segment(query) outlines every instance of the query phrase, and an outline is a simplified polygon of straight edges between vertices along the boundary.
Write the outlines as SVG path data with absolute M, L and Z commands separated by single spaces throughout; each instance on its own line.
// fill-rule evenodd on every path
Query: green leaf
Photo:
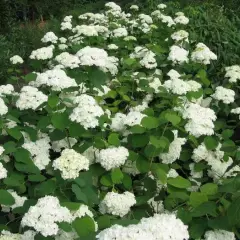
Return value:
M 51 194 L 53 194 L 55 190 L 57 187 L 56 181 L 54 179 L 50 179 L 37 185 L 34 190 L 37 195 L 39 196 L 43 196 Z
M 46 177 L 40 174 L 36 174 L 38 175 L 30 175 L 28 176 L 28 180 L 31 182 L 41 182 L 45 180 L 46 178 Z
M 216 138 L 211 136 L 208 136 L 204 138 L 204 143 L 206 147 L 208 150 L 212 150 L 216 149 L 219 143 L 218 142 Z
M 88 204 L 88 200 L 86 195 L 84 194 L 86 193 L 83 193 L 80 187 L 76 184 L 72 184 L 72 191 L 74 192 L 77 199 L 84 202 L 84 203 Z
M 5 143 L 3 146 L 5 150 L 4 153 L 7 154 L 12 153 L 16 151 L 16 143 L 12 141 L 8 141 L 10 142 Z
M 208 226 L 207 225 L 207 219 L 201 218 L 202 219 L 198 219 L 191 222 L 190 225 L 189 231 L 191 239 L 203 239 L 201 238 L 204 233 L 206 230 Z
M 152 170 L 152 174 L 159 180 L 160 180 L 162 184 L 166 184 L 167 180 L 167 174 L 162 168 L 158 167 L 159 168 L 156 168 Z
M 24 76 L 24 80 L 27 82 L 35 81 L 37 77 L 37 74 L 35 73 L 30 73 Z
M 111 217 L 108 215 L 102 215 L 104 216 L 100 216 L 97 220 L 98 226 L 100 230 L 107 228 L 111 226 Z
M 145 116 L 147 117 L 144 117 L 141 121 L 141 125 L 146 128 L 149 129 L 153 129 L 158 127 L 159 126 L 159 122 L 157 118 L 153 117 Z
M 191 214 L 192 217 L 201 217 L 205 215 L 209 215 L 213 217 L 216 217 L 217 215 L 217 206 L 215 202 L 205 202 L 201 204 L 194 209 L 193 210 Z
M 101 86 L 105 85 L 105 84 L 108 79 L 107 75 L 105 74 L 107 73 L 105 73 L 99 69 L 95 67 L 94 67 L 90 70 L 89 75 L 89 79 L 92 86 L 97 88 L 101 89 Z
M 198 71 L 197 77 L 200 78 L 200 79 L 204 85 L 208 87 L 211 83 L 209 79 L 207 78 L 207 74 L 205 70 L 203 69 L 202 69 Z
M 165 119 L 172 123 L 172 125 L 176 126 L 177 125 L 181 122 L 181 117 L 176 114 L 178 113 L 172 112 L 167 112 L 165 115 Z
M 131 131 L 133 133 L 137 134 L 141 134 L 145 132 L 146 131 L 145 128 L 139 125 L 136 125 L 132 127 L 128 130 Z
M 128 190 L 132 189 L 132 179 L 128 174 L 124 173 L 123 174 L 124 176 L 122 180 L 123 186 Z
M 240 197 L 239 197 L 235 199 L 234 200 L 231 204 L 227 210 L 227 215 L 228 221 L 232 227 L 233 226 L 239 225 L 240 213 L 240 206 L 239 201 L 240 203 Z
M 17 140 L 20 140 L 22 138 L 22 134 L 18 127 L 14 127 L 14 128 L 7 129 L 7 133 L 12 137 Z
M 15 162 L 15 164 L 14 164 L 16 169 L 21 172 L 27 173 L 40 174 L 40 170 L 32 163 L 31 165 L 30 163 L 26 164 Z
M 168 184 L 177 188 L 181 188 L 183 189 L 187 188 L 191 186 L 191 182 L 188 180 L 180 176 L 175 177 L 177 178 L 169 178 L 167 181 Z
M 130 134 L 128 137 L 128 141 L 131 145 L 134 148 L 138 148 L 143 147 L 147 145 L 149 141 L 149 139 L 148 135 L 144 134 Z
M 54 113 L 51 119 L 51 121 L 54 127 L 60 130 L 63 130 L 69 125 L 70 121 L 67 113 L 65 112 L 61 113 Z
M 119 134 L 115 133 L 111 133 L 108 138 L 108 142 L 109 144 L 117 147 L 120 146 Z
M 225 141 L 224 141 L 222 145 L 221 150 L 225 152 L 232 152 L 236 150 L 237 148 L 237 147 L 233 141 L 231 140 L 227 140 Z
M 190 197 L 190 205 L 194 207 L 196 207 L 202 204 L 203 203 L 208 201 L 208 198 L 206 194 L 199 192 L 191 192 Z
M 113 184 L 111 176 L 108 174 L 104 175 L 103 175 L 100 180 L 100 183 L 103 185 L 108 187 L 113 186 Z
M 95 225 L 94 221 L 91 217 L 87 216 L 80 218 L 78 218 L 71 224 L 77 233 L 79 237 L 85 237 L 90 234 L 95 232 Z
M 53 94 L 54 95 L 50 95 L 48 98 L 48 105 L 52 108 L 54 108 L 58 105 L 59 101 L 59 97 L 58 96 Z
M 225 140 L 230 138 L 230 136 L 231 138 L 234 133 L 234 131 L 229 129 L 227 129 L 223 131 L 222 134 L 223 139 L 225 139 Z
M 82 203 L 72 202 L 61 202 L 61 206 L 66 207 L 70 210 L 72 211 L 76 211 L 80 208 L 81 204 Z
M 70 223 L 65 222 L 61 222 L 59 223 L 58 224 L 59 228 L 66 232 L 71 232 L 72 231 L 72 227 Z
M 163 150 L 167 150 L 169 147 L 170 143 L 168 139 L 169 138 L 167 138 L 163 136 L 162 136 L 159 138 L 158 138 L 155 136 L 150 136 L 150 143 L 157 148 L 161 148 Z
M 122 181 L 124 176 L 123 175 L 122 171 L 118 168 L 114 169 L 111 171 L 111 178 L 113 183 L 116 184 L 120 184 Z
M 217 184 L 213 183 L 209 183 L 205 184 L 200 187 L 200 191 L 205 194 L 208 195 L 213 195 L 217 193 L 218 192 L 218 188 Z
M 185 209 L 179 209 L 177 213 L 177 217 L 182 220 L 184 224 L 187 224 L 191 222 L 192 221 L 192 217 L 190 213 Z
M 150 166 L 151 164 L 147 159 L 142 156 L 139 156 L 136 161 L 136 165 L 138 170 L 142 173 L 145 173 L 149 171 L 150 170 Z
M 26 149 L 23 148 L 18 149 L 16 152 L 15 151 L 13 155 L 16 161 L 19 162 L 27 164 L 33 164 L 33 162 L 30 156 L 29 150 L 28 152 Z
M 0 204 L 7 205 L 13 205 L 15 203 L 15 199 L 14 198 L 7 190 L 1 189 L 0 190 Z

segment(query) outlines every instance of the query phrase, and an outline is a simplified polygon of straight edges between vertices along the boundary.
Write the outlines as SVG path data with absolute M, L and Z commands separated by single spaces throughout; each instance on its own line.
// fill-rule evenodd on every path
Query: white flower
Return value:
M 65 44 L 67 41 L 68 40 L 64 37 L 60 37 L 59 39 L 60 43 Z
M 41 40 L 42 42 L 47 43 L 49 42 L 53 43 L 57 43 L 58 37 L 52 32 L 47 32 Z
M 99 106 L 94 98 L 88 95 L 84 94 L 83 94 L 78 97 L 76 97 L 75 102 L 79 105 L 75 108 L 74 108 L 72 113 L 70 116 L 70 120 L 73 121 L 80 123 L 85 129 L 98 127 L 97 126 L 99 125 L 98 118 L 103 115 L 104 115 L 104 112 L 100 106 Z
M 204 44 L 202 43 L 198 43 L 195 50 L 192 52 L 191 56 L 191 60 L 195 62 L 205 64 L 205 65 L 210 64 L 210 60 L 217 60 L 217 56 Z
M 66 88 L 75 87 L 77 86 L 77 84 L 73 78 L 68 77 L 64 71 L 60 69 L 51 69 L 53 70 L 48 70 L 42 73 L 39 73 L 37 76 L 36 81 L 32 82 L 31 81 L 31 85 L 38 87 L 44 85 L 46 85 L 52 88 L 52 90 L 57 91 L 59 91 Z
M 185 94 L 184 95 L 189 91 L 190 91 L 190 87 L 188 83 L 185 81 L 177 78 L 173 78 L 173 79 L 165 81 L 163 85 L 166 89 L 170 90 L 175 94 L 181 95 Z
M 189 235 L 187 229 L 188 228 L 181 220 L 176 218 L 175 214 L 156 214 L 152 217 L 142 219 L 139 224 L 134 225 L 130 225 L 126 227 L 123 227 L 118 225 L 114 225 L 109 228 L 102 231 L 97 235 L 97 239 L 102 240 L 128 239 L 135 240 L 170 240 L 168 239 L 174 240 L 178 240 L 189 239 Z
M 24 86 L 21 90 L 19 98 L 16 103 L 16 107 L 20 109 L 21 110 L 31 109 L 35 110 L 42 104 L 48 100 L 48 97 L 36 88 L 34 87 L 28 86 Z
M 109 2 L 105 4 L 105 8 L 106 7 L 116 11 L 121 11 L 121 7 L 115 3 L 113 2 Z
M 140 22 L 143 23 L 152 24 L 153 22 L 152 18 L 148 15 L 144 14 L 139 14 L 138 19 L 139 17 Z
M 49 59 L 53 57 L 53 51 L 54 47 L 55 46 L 51 45 L 47 47 L 43 47 L 33 51 L 32 52 L 30 56 L 30 59 L 45 60 Z
M 240 65 L 232 65 L 234 66 L 227 67 L 225 68 L 226 72 L 225 77 L 229 78 L 229 82 L 233 82 L 234 83 L 238 81 L 236 80 L 240 80 Z
M 0 148 L 0 157 L 2 155 L 5 150 L 1 145 Z
M 187 124 L 185 126 L 185 130 L 196 137 L 200 137 L 202 135 L 213 135 L 214 133 L 214 125 L 213 120 L 214 122 L 217 118 L 215 113 L 212 109 L 208 108 L 201 107 L 200 105 L 194 103 L 190 103 L 185 105 L 183 112 L 182 113 L 183 118 L 189 120 Z
M 25 143 L 21 146 L 30 152 L 34 163 L 40 170 L 46 169 L 45 168 L 49 163 L 51 161 L 50 158 L 49 150 L 51 149 L 50 143 L 50 139 L 48 136 L 44 136 L 38 140 L 34 142 L 25 140 Z
M 102 214 L 106 214 L 106 213 L 119 216 L 122 217 L 127 214 L 130 210 L 131 207 L 136 204 L 135 195 L 129 192 L 125 192 L 121 194 L 120 194 L 113 192 L 108 192 L 102 201 L 99 206 L 99 210 Z
M 80 61 L 80 65 L 87 66 L 97 66 L 101 68 L 102 70 L 107 72 L 108 71 L 113 75 L 115 75 L 118 71 L 117 67 L 118 63 L 118 59 L 115 57 L 110 57 L 105 50 L 97 48 L 92 48 L 88 46 L 87 46 L 78 51 L 76 55 L 79 57 Z
M 22 58 L 18 55 L 16 55 L 10 58 L 10 62 L 13 64 L 22 64 L 24 62 Z
M 130 112 L 129 112 L 124 120 L 124 125 L 130 126 L 139 125 L 141 124 L 141 120 L 147 115 L 141 113 L 137 111 L 132 111 Z
M 136 41 L 137 40 L 136 37 L 132 36 L 128 36 L 123 39 L 125 41 Z
M 174 25 L 175 25 L 175 23 L 171 16 L 167 16 L 162 14 L 161 13 L 160 18 L 163 23 L 167 23 L 167 26 L 170 27 Z
M 110 120 L 112 120 L 111 126 L 110 124 L 110 128 L 114 131 L 121 132 L 125 130 L 124 120 L 126 117 L 126 115 L 122 113 L 116 113 L 114 117 Z
M 60 50 L 64 50 L 68 48 L 68 45 L 64 44 L 59 44 L 58 47 Z
M 177 16 L 174 20 L 174 21 L 176 24 L 180 24 L 187 25 L 189 23 L 189 19 L 183 15 L 179 15 L 181 16 Z
M 187 40 L 189 35 L 189 33 L 184 30 L 180 30 L 178 31 L 173 33 L 171 36 L 172 39 L 178 42 L 178 41 Z
M 58 63 L 62 65 L 66 68 L 67 68 L 73 69 L 79 67 L 80 61 L 78 57 L 74 55 L 68 53 L 68 52 L 64 52 L 60 54 L 55 57 L 55 59 Z
M 239 119 L 240 117 L 240 107 L 234 109 L 233 110 L 232 108 L 231 113 L 236 114 L 238 114 L 239 115 Z
M 86 157 L 72 149 L 64 149 L 61 154 L 61 156 L 53 161 L 53 166 L 56 171 L 56 169 L 60 170 L 62 178 L 65 179 L 74 179 L 78 177 L 81 170 L 88 170 L 89 168 L 89 161 Z
M 113 37 L 117 38 L 120 37 L 124 37 L 128 36 L 128 32 L 126 28 L 122 27 L 119 28 L 115 29 L 112 31 L 112 33 Z
M 204 236 L 204 240 L 234 240 L 236 239 L 234 233 L 232 232 L 227 232 L 229 231 L 214 229 L 216 230 L 210 230 L 206 232 Z
M 188 63 L 189 59 L 188 58 L 188 53 L 190 53 L 186 50 L 178 46 L 174 45 L 172 47 L 171 45 L 170 52 L 168 58 L 168 60 L 172 61 L 175 64 L 181 64 L 185 62 Z
M 7 85 L 1 85 L 0 88 L 0 97 L 6 95 L 10 95 L 14 93 L 14 89 L 13 85 L 9 84 L 5 84 Z
M 137 11 L 139 10 L 139 7 L 136 5 L 131 5 L 129 9 Z
M 173 131 L 174 135 L 174 139 L 173 142 L 170 143 L 168 153 L 161 153 L 159 156 L 159 157 L 165 165 L 166 164 L 170 164 L 174 162 L 179 159 L 181 153 L 182 147 L 186 142 L 187 140 L 184 138 L 179 138 L 178 135 L 178 131 L 176 130 Z
M 23 196 L 24 197 L 19 196 L 14 190 L 11 189 L 7 191 L 12 195 L 13 199 L 14 197 L 15 202 L 14 204 L 10 206 L 2 205 L 2 211 L 4 212 L 8 212 L 11 210 L 9 209 L 14 209 L 20 207 L 21 207 L 25 204 L 24 203 L 27 199 L 27 197 Z
M 107 47 L 109 48 L 107 49 L 114 50 L 118 49 L 118 46 L 115 44 L 109 44 Z
M 223 101 L 223 103 L 228 104 L 232 103 L 233 101 L 234 103 L 235 92 L 233 90 L 225 88 L 221 86 L 217 86 L 219 87 L 216 87 L 215 93 L 211 95 L 213 98 L 219 101 Z
M 71 30 L 72 28 L 72 23 L 70 22 L 65 22 L 65 21 L 61 23 L 61 30 Z
M 171 78 L 169 79 L 173 79 L 177 78 L 177 79 L 181 77 L 181 76 L 176 70 L 172 69 L 166 74 Z
M 55 235 L 58 233 L 59 228 L 57 223 L 62 222 L 66 222 L 70 223 L 72 220 L 72 216 L 69 210 L 65 207 L 61 207 L 58 198 L 51 196 L 47 196 L 40 198 L 35 206 L 31 206 L 27 213 L 23 216 L 21 223 L 21 224 L 24 228 L 26 226 L 34 228 L 36 231 L 41 233 L 44 237 Z
M 114 168 L 117 168 L 123 165 L 126 161 L 129 155 L 128 149 L 125 148 L 125 147 L 119 146 L 121 147 L 114 147 L 100 150 L 99 152 L 96 152 L 96 162 L 99 162 L 102 166 L 104 168 L 108 171 Z
M 36 233 L 36 232 L 29 230 L 25 232 L 22 234 L 17 234 L 19 233 L 14 234 L 8 231 L 4 230 L 2 230 L 0 235 L 0 239 L 3 240 L 34 240 Z
M 153 88 L 155 93 L 159 93 L 159 87 L 162 86 L 161 82 L 159 78 L 153 78 L 153 79 L 149 84 L 150 87 Z
M 77 35 L 90 36 L 98 36 L 98 32 L 95 27 L 96 26 L 86 25 L 79 25 L 72 29 L 73 32 L 79 34 Z
M 0 179 L 3 179 L 7 177 L 7 171 L 4 167 L 2 163 L 0 161 Z
M 5 104 L 5 103 L 1 97 L 0 98 L 0 116 L 4 115 L 8 112 L 8 108 Z
M 163 9 L 164 9 L 168 6 L 164 4 L 160 4 L 156 6 L 158 7 L 156 8 Z

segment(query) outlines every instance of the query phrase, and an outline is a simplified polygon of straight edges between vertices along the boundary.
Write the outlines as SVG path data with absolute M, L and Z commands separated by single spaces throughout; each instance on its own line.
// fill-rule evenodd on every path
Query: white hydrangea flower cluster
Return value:
M 108 171 L 112 169 L 117 168 L 123 165 L 126 161 L 129 155 L 128 149 L 125 148 L 125 147 L 119 146 L 121 147 L 114 147 L 100 150 L 99 152 L 96 152 L 96 162 L 99 162 L 103 168 L 104 168 Z
M 109 72 L 113 75 L 116 75 L 118 71 L 118 67 L 117 69 L 118 63 L 118 59 L 115 57 L 110 57 L 105 50 L 97 48 L 93 48 L 88 46 L 83 48 L 76 53 L 76 56 L 78 56 L 80 60 L 80 65 L 87 66 L 95 66 L 99 67 L 104 71 Z
M 35 110 L 42 104 L 48 100 L 48 97 L 36 88 L 31 86 L 24 86 L 21 90 L 19 97 L 19 98 L 16 103 L 16 107 L 20 109 L 21 110 L 31 109 Z
M 229 232 L 224 230 L 216 230 L 210 231 L 212 230 L 208 231 L 207 231 L 204 236 L 204 240 L 234 240 L 236 239 L 233 232 Z
M 134 48 L 134 53 L 130 54 L 130 58 L 135 58 L 140 59 L 140 64 L 144 67 L 145 67 L 149 69 L 153 69 L 157 67 L 157 63 L 155 58 L 155 54 L 151 51 L 144 47 L 138 46 Z
M 191 134 L 196 137 L 199 137 L 203 135 L 213 135 L 214 133 L 214 123 L 213 123 L 217 118 L 215 113 L 212 109 L 208 108 L 201 107 L 200 105 L 193 103 L 187 103 L 182 113 L 183 118 L 189 120 L 187 124 L 185 126 L 185 130 Z
M 163 9 L 167 8 L 167 5 L 165 4 L 161 4 L 157 5 L 158 10 L 159 9 Z
M 112 31 L 112 36 L 115 38 L 125 37 L 128 36 L 128 32 L 126 28 L 122 27 L 115 29 Z
M 6 169 L 0 161 L 0 179 L 3 179 L 7 177 L 7 173 L 8 173 Z
M 1 205 L 3 213 L 4 212 L 8 212 L 12 209 L 19 208 L 17 207 L 21 207 L 25 204 L 24 203 L 27 199 L 27 197 L 23 196 L 24 197 L 19 196 L 14 190 L 11 189 L 7 191 L 13 196 L 13 197 L 15 201 L 16 202 L 12 205 L 11 206 Z
M 24 62 L 23 59 L 18 55 L 16 55 L 10 58 L 10 62 L 15 65 L 18 64 L 22 64 Z
M 55 60 L 60 64 L 64 66 L 62 67 L 73 69 L 79 67 L 80 61 L 78 57 L 74 55 L 68 53 L 68 52 L 64 52 L 60 54 L 55 57 Z
M 25 232 L 22 234 L 17 234 L 19 233 L 14 234 L 8 231 L 4 230 L 2 230 L 0 236 L 0 240 L 34 240 L 35 238 L 36 232 L 29 230 Z
M 206 161 L 209 166 L 211 166 L 211 168 L 208 172 L 209 177 L 213 178 L 216 181 L 222 177 L 226 174 L 230 176 L 234 176 L 234 175 L 233 171 L 240 172 L 240 168 L 234 168 L 232 171 L 226 172 L 228 168 L 232 165 L 233 161 L 229 156 L 228 162 L 223 160 L 224 154 L 224 152 L 220 150 L 221 148 L 221 144 L 219 144 L 217 148 L 213 151 L 211 150 L 207 150 L 207 149 L 204 143 L 203 143 L 196 148 L 195 148 L 193 152 L 192 159 L 196 162 L 202 161 L 202 160 Z
M 63 20 L 63 22 L 61 24 L 61 30 L 71 30 L 72 28 L 72 17 L 74 16 L 69 15 L 71 16 L 66 16 Z
M 198 43 L 195 50 L 192 52 L 191 56 L 191 60 L 195 62 L 205 64 L 205 65 L 210 64 L 210 60 L 217 60 L 217 55 L 212 52 L 206 45 L 202 43 Z
M 178 30 L 180 31 L 174 32 L 171 36 L 171 38 L 177 42 L 185 40 L 186 41 L 188 41 L 189 33 L 187 31 L 183 30 Z
M 30 141 L 25 138 L 25 143 L 21 146 L 30 152 L 33 159 L 34 164 L 41 170 L 45 169 L 45 168 L 50 162 L 51 161 L 50 158 L 49 150 L 51 149 L 50 143 L 50 139 L 48 136 L 44 136 L 34 142 Z
M 0 114 L 1 116 L 6 114 L 8 112 L 8 108 L 2 98 L 0 96 Z
M 0 146 L 0 157 L 2 155 L 5 150 L 4 147 Z
M 229 78 L 229 82 L 234 83 L 238 82 L 236 81 L 239 80 L 240 80 L 240 65 L 232 65 L 234 66 L 227 67 L 225 68 L 226 72 L 225 77 L 228 78 Z
M 158 15 L 158 19 L 159 17 L 163 23 L 167 23 L 167 26 L 170 27 L 174 26 L 176 24 L 171 16 L 167 16 L 163 14 L 160 13 L 160 15 Z
M 189 239 L 189 235 L 186 224 L 185 226 L 182 221 L 176 218 L 175 214 L 156 214 L 152 217 L 142 219 L 139 224 L 135 225 L 130 225 L 126 227 L 115 225 L 109 228 L 102 231 L 97 235 L 97 239 L 102 240 L 127 239 L 138 240 L 150 239 L 148 240 L 178 240 Z
M 187 140 L 184 138 L 179 138 L 178 135 L 178 131 L 176 130 L 173 131 L 174 135 L 174 140 L 170 144 L 168 153 L 161 153 L 159 156 L 159 157 L 165 165 L 166 164 L 170 164 L 174 162 L 178 159 L 179 159 L 181 153 L 182 147 L 186 142 Z
M 41 233 L 44 237 L 50 236 L 57 235 L 59 228 L 57 223 L 64 222 L 72 223 L 72 216 L 69 210 L 65 207 L 60 206 L 60 204 L 58 198 L 51 196 L 46 196 L 39 199 L 36 205 L 30 207 L 30 208 L 27 213 L 23 216 L 21 223 L 21 224 L 24 228 L 26 226 L 34 228 L 37 232 Z
M 99 206 L 99 210 L 102 214 L 106 214 L 106 213 L 119 216 L 122 217 L 126 215 L 130 210 L 130 208 L 136 204 L 135 195 L 130 192 L 125 192 L 121 194 L 120 194 L 113 192 L 108 192 L 102 201 Z
M 53 70 L 48 70 L 42 73 L 39 73 L 37 76 L 36 81 L 30 83 L 34 86 L 37 87 L 44 85 L 51 87 L 53 91 L 60 91 L 63 89 L 69 88 L 72 87 L 76 87 L 77 85 L 76 81 L 72 78 L 68 77 L 64 71 L 60 69 L 51 69 Z
M 177 24 L 187 25 L 189 23 L 189 19 L 185 16 L 184 15 L 183 13 L 179 12 L 175 14 L 178 16 L 174 19 L 174 22 Z
M 5 95 L 10 95 L 14 94 L 14 89 L 13 85 L 9 84 L 5 84 L 7 85 L 1 85 L 0 88 L 0 97 L 4 96 Z
M 98 118 L 99 117 L 105 114 L 104 113 L 104 112 L 100 106 L 99 106 L 94 98 L 88 95 L 84 94 L 80 95 L 80 96 L 75 98 L 75 103 L 79 105 L 75 108 L 74 108 L 72 113 L 70 116 L 70 120 L 73 121 L 80 123 L 85 129 L 94 128 L 98 126 L 99 125 Z
M 56 169 L 60 170 L 62 178 L 65 179 L 74 179 L 78 177 L 80 172 L 80 171 L 89 169 L 89 161 L 86 157 L 72 149 L 64 149 L 61 154 L 61 156 L 53 161 L 53 166 L 56 171 Z
M 139 7 L 136 5 L 131 5 L 129 9 L 137 11 L 139 10 Z
M 53 43 L 57 43 L 58 37 L 52 32 L 47 32 L 43 37 L 41 40 L 42 42 L 47 43 L 49 42 Z
M 168 60 L 172 61 L 174 65 L 175 64 L 179 64 L 188 63 L 189 60 L 188 57 L 189 52 L 183 48 L 180 47 L 176 45 L 174 45 L 170 47 L 170 51 L 169 53 Z
M 239 115 L 239 119 L 240 119 L 240 107 L 234 109 L 233 110 L 232 108 L 231 113 L 236 114 L 238 114 Z
M 221 86 L 217 86 L 219 87 L 216 87 L 215 93 L 211 95 L 212 97 L 213 98 L 219 101 L 221 101 L 226 104 L 230 104 L 230 103 L 234 102 L 235 92 L 233 90 L 225 88 Z
M 43 47 L 33 51 L 32 52 L 30 56 L 30 59 L 43 60 L 51 59 L 53 56 L 54 45 L 51 45 L 47 47 Z

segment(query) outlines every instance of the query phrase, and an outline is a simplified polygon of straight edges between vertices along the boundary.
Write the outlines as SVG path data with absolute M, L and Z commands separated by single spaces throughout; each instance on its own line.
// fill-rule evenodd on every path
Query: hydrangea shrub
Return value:
M 240 154 L 237 144 L 232 139 L 233 134 L 239 120 L 240 110 L 236 102 L 238 95 L 234 91 L 240 78 L 240 65 L 226 67 L 225 80 L 217 85 L 212 83 L 207 74 L 208 65 L 218 57 L 203 43 L 193 43 L 187 31 L 189 19 L 181 12 L 177 12 L 174 16 L 170 16 L 166 5 L 160 4 L 157 9 L 149 15 L 140 12 L 139 6 L 131 6 L 128 13 L 122 12 L 121 7 L 110 1 L 101 14 L 86 13 L 75 19 L 71 16 L 66 16 L 61 24 L 59 33 L 48 32 L 42 39 L 43 47 L 32 51 L 30 58 L 33 71 L 25 76 L 14 76 L 25 80 L 26 84 L 13 86 L 9 84 L 0 86 L 0 126 L 1 130 L 0 167 L 1 240 L 17 239 L 22 240 L 46 239 L 67 240 L 81 239 L 118 240 L 181 240 L 194 239 L 217 240 L 230 240 L 239 239 L 240 168 L 238 164 Z M 20 56 L 14 56 L 10 59 L 17 74 L 18 66 L 24 62 Z

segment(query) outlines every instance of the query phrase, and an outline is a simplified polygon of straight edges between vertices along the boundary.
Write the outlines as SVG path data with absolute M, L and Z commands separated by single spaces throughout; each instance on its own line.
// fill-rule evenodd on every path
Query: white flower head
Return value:
M 16 55 L 10 58 L 10 62 L 15 65 L 16 64 L 22 64 L 24 62 L 22 58 L 18 55 Z

